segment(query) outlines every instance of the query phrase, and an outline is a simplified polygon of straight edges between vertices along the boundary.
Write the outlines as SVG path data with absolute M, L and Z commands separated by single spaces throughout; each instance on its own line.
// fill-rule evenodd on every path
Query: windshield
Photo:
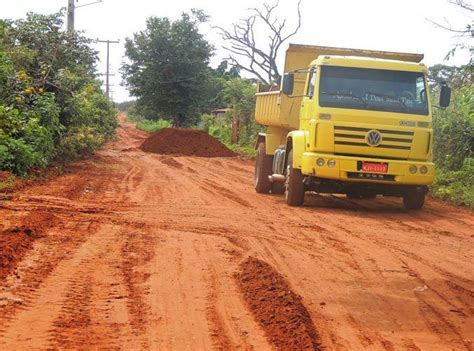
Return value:
M 319 104 L 323 107 L 334 107 L 371 110 L 392 112 L 413 114 L 428 115 L 428 110 L 425 85 L 423 73 L 413 72 L 331 66 L 322 66 L 319 93 Z

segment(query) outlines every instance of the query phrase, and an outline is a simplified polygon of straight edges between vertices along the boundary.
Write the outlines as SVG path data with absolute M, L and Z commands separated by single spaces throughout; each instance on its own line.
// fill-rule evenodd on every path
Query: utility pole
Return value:
M 74 27 L 75 7 L 75 0 L 68 0 L 67 17 L 67 31 L 70 33 L 74 31 Z
M 67 15 L 67 31 L 71 34 L 74 30 L 75 10 L 75 9 L 95 4 L 100 3 L 104 0 L 99 0 L 81 5 L 76 6 L 75 3 L 79 0 L 68 0 Z
M 97 42 L 104 43 L 108 44 L 107 45 L 106 62 L 106 95 L 110 100 L 110 86 L 109 82 L 110 72 L 110 62 L 109 64 L 110 56 L 110 44 L 117 44 L 119 43 L 118 39 L 117 41 L 107 40 L 99 40 L 98 38 Z

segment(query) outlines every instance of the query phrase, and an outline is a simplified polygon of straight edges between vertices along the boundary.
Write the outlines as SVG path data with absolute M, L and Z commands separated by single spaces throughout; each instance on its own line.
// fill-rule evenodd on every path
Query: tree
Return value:
M 203 103 L 201 107 L 201 112 L 208 113 L 215 109 L 223 108 L 227 106 L 227 103 L 224 98 L 224 90 L 226 82 L 232 79 L 239 78 L 239 70 L 235 67 L 229 66 L 227 61 L 222 61 L 216 69 L 209 67 L 209 75 L 205 89 L 204 94 Z
M 256 126 L 254 116 L 256 85 L 248 80 L 238 78 L 227 81 L 224 87 L 224 98 L 228 105 L 228 106 L 232 108 L 232 118 L 231 141 L 232 143 L 243 142 L 244 144 L 249 142 L 254 135 Z
M 297 26 L 292 30 L 286 30 L 287 25 L 286 19 L 280 20 L 276 17 L 275 12 L 278 7 L 278 2 L 273 5 L 264 4 L 262 8 L 252 8 L 250 16 L 234 24 L 231 30 L 227 30 L 221 27 L 217 27 L 227 44 L 224 48 L 230 53 L 228 60 L 235 66 L 241 70 L 250 73 L 267 85 L 280 80 L 281 76 L 276 61 L 282 44 L 297 33 L 301 26 L 301 13 L 300 8 L 301 0 L 299 0 L 297 7 Z M 264 43 L 257 43 L 256 34 L 256 30 L 268 40 Z
M 100 89 L 100 82 L 96 79 L 95 70 L 96 54 L 90 47 L 90 40 L 82 36 L 79 32 L 67 33 L 61 30 L 63 23 L 63 12 L 47 15 L 28 13 L 25 19 L 13 20 L 0 20 L 0 168 L 18 174 L 24 174 L 34 167 L 45 167 L 53 160 L 67 160 L 78 157 L 99 147 L 107 138 L 111 137 L 117 124 L 113 107 Z
M 150 17 L 146 20 L 146 30 L 134 34 L 133 39 L 127 38 L 125 43 L 126 55 L 129 62 L 122 65 L 122 74 L 126 85 L 133 96 L 137 97 L 137 108 L 148 118 L 155 119 L 162 118 L 172 120 L 175 127 L 192 124 L 198 116 L 209 73 L 208 64 L 212 51 L 212 47 L 199 32 L 198 26 L 207 20 L 207 16 L 200 10 L 193 9 L 190 14 L 184 12 L 179 20 L 171 21 L 167 18 Z
M 464 0 L 449 0 L 448 2 L 454 5 L 462 10 L 467 16 L 465 17 L 471 18 L 471 23 L 467 23 L 464 27 L 453 27 L 447 20 L 445 25 L 436 21 L 428 20 L 437 27 L 444 29 L 451 32 L 455 34 L 458 40 L 454 47 L 449 51 L 446 57 L 447 59 L 453 55 L 459 49 L 463 49 L 468 48 L 472 51 L 473 49 L 466 44 L 470 39 L 474 38 L 474 22 L 472 22 L 472 16 L 474 13 L 474 6 Z

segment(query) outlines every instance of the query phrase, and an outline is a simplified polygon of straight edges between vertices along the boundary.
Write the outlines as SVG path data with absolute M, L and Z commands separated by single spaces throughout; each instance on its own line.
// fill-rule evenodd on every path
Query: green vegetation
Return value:
M 174 126 L 189 126 L 197 123 L 208 86 L 209 69 L 208 65 L 212 47 L 198 31 L 198 25 L 206 21 L 207 17 L 199 10 L 192 10 L 190 14 L 183 13 L 179 20 L 172 21 L 168 18 L 149 17 L 146 22 L 146 30 L 134 34 L 133 39 L 127 38 L 125 45 L 128 62 L 122 66 L 123 77 L 131 94 L 137 98 L 136 107 L 140 114 L 148 119 L 154 119 L 158 116 L 172 121 Z
M 5 179 L 0 179 L 0 192 L 11 189 L 14 187 L 15 183 L 15 179 L 14 177 L 10 175 Z
M 146 120 L 138 121 L 136 125 L 136 128 L 150 133 L 153 133 L 163 128 L 169 128 L 172 126 L 170 121 L 161 119 L 155 121 L 151 120 Z
M 61 30 L 63 13 L 44 15 L 29 13 L 26 19 L 14 20 L 0 20 L 0 169 L 24 176 L 32 168 L 45 167 L 54 160 L 69 161 L 96 149 L 112 136 L 117 125 L 114 108 L 101 91 L 99 82 L 95 77 L 96 54 L 89 46 L 90 40 L 76 33 L 67 33 Z
M 457 204 L 462 204 L 474 208 L 474 91 L 472 85 L 472 68 L 468 67 L 455 69 L 448 67 L 443 71 L 454 72 L 449 78 L 450 85 L 454 88 L 450 107 L 445 110 L 435 110 L 433 123 L 434 135 L 434 160 L 437 166 L 437 174 L 435 182 L 432 187 L 432 194 L 436 197 L 452 201 Z M 446 73 L 437 73 L 436 76 L 448 77 Z M 443 70 L 443 67 L 437 66 L 437 70 Z
M 201 115 L 201 122 L 202 128 L 222 142 L 232 150 L 238 153 L 253 157 L 255 154 L 254 145 L 256 136 L 263 128 L 255 123 L 254 114 L 256 86 L 252 81 L 240 78 L 230 78 L 223 83 L 222 97 L 224 105 L 231 108 L 231 112 L 226 113 L 224 117 L 218 117 L 207 114 Z
M 162 119 L 153 120 L 147 119 L 137 114 L 135 110 L 134 103 L 127 106 L 129 110 L 126 110 L 127 114 L 127 121 L 136 123 L 135 127 L 140 130 L 150 133 L 153 133 L 163 128 L 169 128 L 173 126 L 170 121 Z

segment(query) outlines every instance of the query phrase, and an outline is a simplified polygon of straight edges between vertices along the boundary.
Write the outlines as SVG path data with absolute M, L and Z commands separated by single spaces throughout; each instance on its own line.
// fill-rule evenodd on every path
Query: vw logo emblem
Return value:
M 368 132 L 366 137 L 366 141 L 369 146 L 375 147 L 380 145 L 382 141 L 382 137 L 381 133 L 377 130 L 372 130 Z

